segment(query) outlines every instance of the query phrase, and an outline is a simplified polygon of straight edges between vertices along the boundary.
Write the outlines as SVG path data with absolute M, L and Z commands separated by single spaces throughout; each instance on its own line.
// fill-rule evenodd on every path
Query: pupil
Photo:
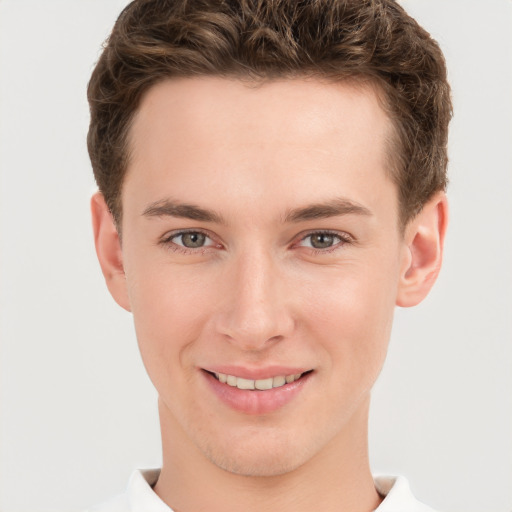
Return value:
M 203 247 L 205 239 L 205 235 L 201 233 L 195 232 L 197 233 L 187 233 L 182 235 L 182 242 L 185 247 L 192 248 Z
M 333 243 L 334 239 L 333 235 L 325 234 L 316 234 L 311 237 L 311 243 L 314 248 L 319 248 L 317 249 L 331 247 Z

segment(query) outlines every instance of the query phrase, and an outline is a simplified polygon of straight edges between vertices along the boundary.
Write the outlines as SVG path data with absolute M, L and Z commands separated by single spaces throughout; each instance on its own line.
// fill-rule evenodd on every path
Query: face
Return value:
M 123 188 L 122 257 L 128 296 L 125 306 L 132 311 L 143 361 L 159 395 L 166 436 L 181 440 L 207 460 L 231 472 L 249 475 L 276 475 L 295 469 L 325 452 L 335 444 L 364 432 L 369 393 L 385 359 L 400 275 L 405 259 L 404 242 L 399 230 L 397 192 L 385 168 L 389 122 L 372 89 L 307 80 L 276 81 L 257 86 L 216 78 L 172 80 L 157 85 L 145 96 L 130 133 L 132 156 Z

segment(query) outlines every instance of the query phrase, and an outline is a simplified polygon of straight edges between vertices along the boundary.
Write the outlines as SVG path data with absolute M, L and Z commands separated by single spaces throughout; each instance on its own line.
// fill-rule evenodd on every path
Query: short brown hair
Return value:
M 135 0 L 122 11 L 93 72 L 88 88 L 91 117 L 88 139 L 88 149 L 97 183 L 119 228 L 122 214 L 121 191 L 124 175 L 129 162 L 128 138 L 131 122 L 145 92 L 156 83 L 172 77 L 190 77 L 210 75 L 258 81 L 276 78 L 315 77 L 332 80 L 363 79 L 378 85 L 385 109 L 395 128 L 394 140 L 390 147 L 391 175 L 399 190 L 400 216 L 403 225 L 417 214 L 434 193 L 446 187 L 447 147 L 448 124 L 451 117 L 451 102 L 444 58 L 438 44 L 394 0 Z

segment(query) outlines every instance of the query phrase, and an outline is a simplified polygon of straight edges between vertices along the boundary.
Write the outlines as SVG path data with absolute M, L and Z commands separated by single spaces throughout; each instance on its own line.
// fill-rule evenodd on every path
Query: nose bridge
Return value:
M 229 290 L 227 291 L 228 299 L 223 313 L 220 327 L 222 331 L 230 340 L 246 350 L 259 350 L 270 341 L 276 341 L 290 334 L 293 324 L 293 320 L 287 306 L 287 296 L 284 276 L 270 251 L 260 248 L 256 250 L 253 248 L 238 255 L 233 263 L 228 282 Z

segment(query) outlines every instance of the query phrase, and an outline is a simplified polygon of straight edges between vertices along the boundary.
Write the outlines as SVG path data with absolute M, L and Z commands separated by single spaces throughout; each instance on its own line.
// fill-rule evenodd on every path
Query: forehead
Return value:
M 123 192 L 123 205 L 127 191 L 137 189 L 137 196 L 147 203 L 162 199 L 163 190 L 166 186 L 185 200 L 192 201 L 191 194 L 196 193 L 208 199 L 215 189 L 223 199 L 243 196 L 250 202 L 271 200 L 273 192 L 281 186 L 278 196 L 283 203 L 290 194 L 290 201 L 323 200 L 326 193 L 334 187 L 333 195 L 351 195 L 352 200 L 363 203 L 379 191 L 379 182 L 388 180 L 385 168 L 387 144 L 392 127 L 373 87 L 348 83 L 328 83 L 317 80 L 293 79 L 256 84 L 213 77 L 186 79 L 173 79 L 157 84 L 145 95 L 132 125 L 129 141 L 131 156 Z
M 131 133 L 132 150 L 139 151 L 137 140 L 150 134 L 187 135 L 188 130 L 193 129 L 195 136 L 206 142 L 217 144 L 222 140 L 235 135 L 242 137 L 249 132 L 255 136 L 264 133 L 268 144 L 274 135 L 279 135 L 283 144 L 295 143 L 303 146 L 320 138 L 327 141 L 337 135 L 343 136 L 349 130 L 356 133 L 364 131 L 367 142 L 375 142 L 374 137 L 381 138 L 382 131 L 390 129 L 391 125 L 378 100 L 377 86 L 360 82 L 328 82 L 315 79 L 294 79 L 257 82 L 230 80 L 217 77 L 202 77 L 165 80 L 152 87 L 144 96 L 133 123 Z M 375 130 L 367 130 L 370 124 Z M 350 115 L 357 110 L 357 116 Z M 243 130 L 232 131 L 235 127 Z

